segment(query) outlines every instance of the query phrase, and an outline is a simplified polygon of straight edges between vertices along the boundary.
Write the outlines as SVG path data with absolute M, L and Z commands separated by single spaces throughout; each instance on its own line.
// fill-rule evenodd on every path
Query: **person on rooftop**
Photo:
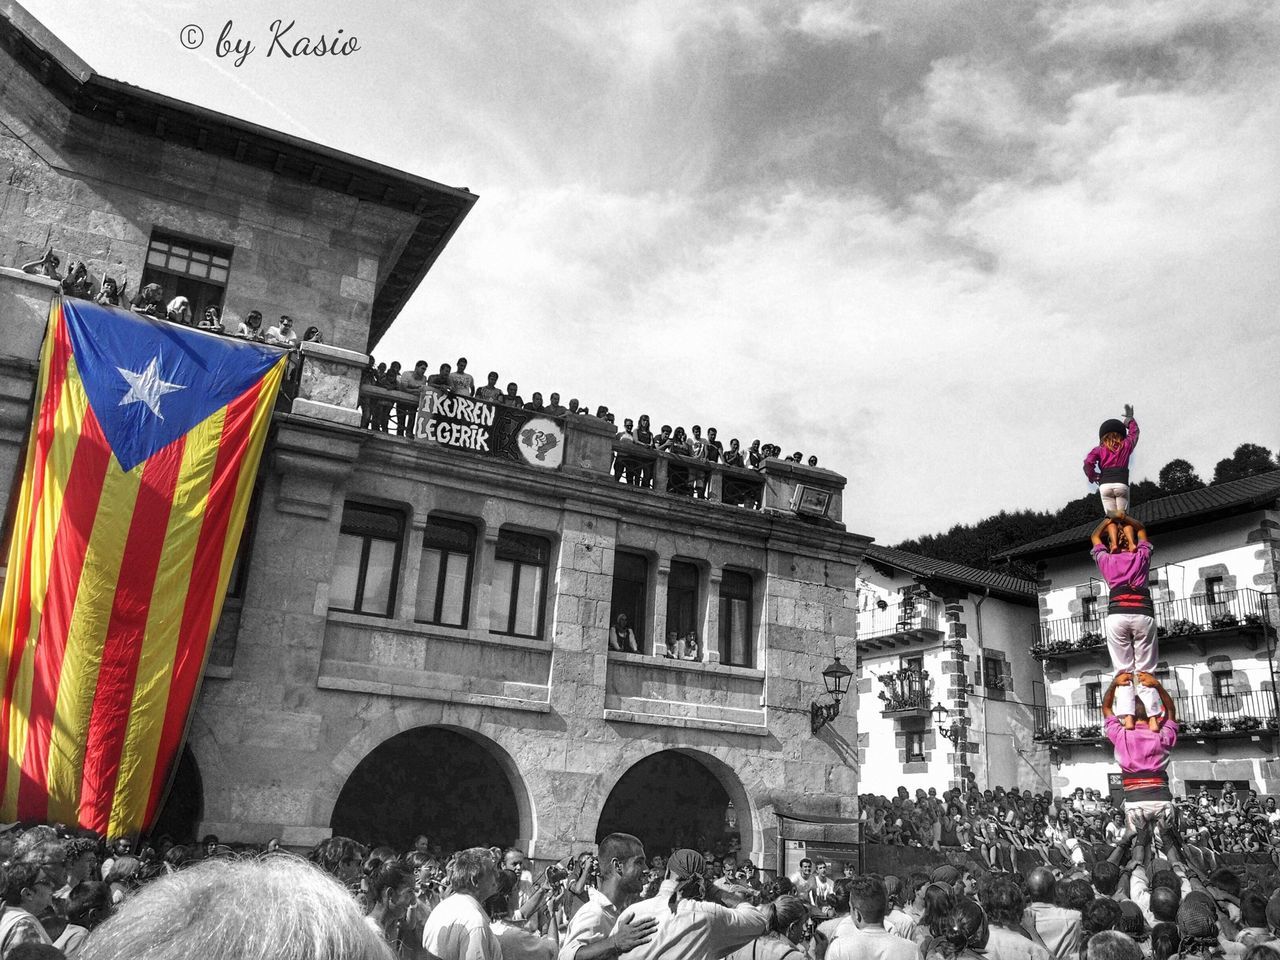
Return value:
M 496 386 L 500 375 L 495 370 L 488 373 L 487 384 L 478 388 L 475 393 L 476 398 L 482 400 L 490 402 L 499 402 L 502 396 L 502 390 Z

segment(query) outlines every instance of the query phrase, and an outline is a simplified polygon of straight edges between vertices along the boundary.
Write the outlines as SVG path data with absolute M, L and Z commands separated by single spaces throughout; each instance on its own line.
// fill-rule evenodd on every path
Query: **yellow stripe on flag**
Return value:
M 21 663 L 13 691 L 10 716 L 7 777 L 2 808 L 5 816 L 16 815 L 21 770 L 28 739 L 28 717 L 31 699 L 36 646 L 50 574 L 54 542 L 63 507 L 63 497 L 88 404 L 73 361 L 70 357 L 54 417 L 53 438 L 45 468 L 43 495 L 40 503 L 35 506 L 35 531 L 29 563 L 31 619 L 27 637 L 21 653 Z
M 136 830 L 145 817 L 169 695 L 170 684 L 196 551 L 205 517 L 210 486 L 218 457 L 226 411 L 225 405 L 187 433 L 172 506 L 151 598 L 136 679 L 107 835 L 118 836 Z
M 60 678 L 50 742 L 47 779 L 50 799 L 49 818 L 56 822 L 77 823 L 86 739 L 123 551 L 119 547 L 127 538 L 142 477 L 142 464 L 125 474 L 113 455 L 103 481 L 102 493 L 86 550 L 85 571 L 78 589 L 70 623 Z

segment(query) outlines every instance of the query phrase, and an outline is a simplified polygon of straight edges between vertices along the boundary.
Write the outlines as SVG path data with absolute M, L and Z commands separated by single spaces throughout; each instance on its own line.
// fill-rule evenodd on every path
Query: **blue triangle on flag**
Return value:
M 283 350 L 77 299 L 63 299 L 62 308 L 77 368 L 91 407 L 122 469 L 126 472 L 173 442 L 255 384 L 280 357 Z

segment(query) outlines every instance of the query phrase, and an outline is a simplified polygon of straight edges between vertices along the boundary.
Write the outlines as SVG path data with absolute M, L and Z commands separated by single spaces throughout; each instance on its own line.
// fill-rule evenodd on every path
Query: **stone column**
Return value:
M 652 621 L 654 637 L 654 655 L 665 655 L 666 635 L 667 631 L 666 616 L 669 577 L 671 569 L 671 561 L 669 557 L 661 557 L 654 568 L 654 580 Z M 664 464 L 665 460 L 660 458 L 658 464 Z
M 359 392 L 362 372 L 367 368 L 370 359 L 368 355 L 317 342 L 304 342 L 299 345 L 302 363 L 298 395 L 292 406 L 292 413 L 355 427 L 360 427 Z
M 703 642 L 703 661 L 718 664 L 721 660 L 719 649 L 718 621 L 720 589 L 724 572 L 719 567 L 710 569 L 706 578 L 706 611 L 704 619 Z

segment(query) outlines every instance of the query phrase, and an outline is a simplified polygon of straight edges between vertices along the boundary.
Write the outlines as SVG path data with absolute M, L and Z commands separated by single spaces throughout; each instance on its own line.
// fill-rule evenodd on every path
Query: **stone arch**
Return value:
M 673 754 L 698 764 L 719 785 L 728 801 L 732 802 L 737 822 L 737 834 L 740 846 L 740 856 L 750 856 L 757 864 L 765 853 L 760 811 L 733 768 L 717 756 L 699 749 L 679 746 L 666 746 L 645 753 L 631 762 L 606 784 L 601 785 L 600 795 L 602 799 L 597 820 L 597 833 L 606 828 L 613 829 L 609 822 L 613 814 L 611 806 L 620 802 L 615 793 L 620 788 L 629 788 L 624 782 L 635 772 L 643 773 L 646 767 L 665 754 Z
M 385 744 L 401 734 L 424 728 L 442 729 L 469 739 L 492 759 L 505 777 L 514 799 L 518 828 L 515 844 L 529 851 L 538 838 L 536 811 L 525 779 L 511 754 L 501 742 L 507 727 L 482 722 L 479 708 L 448 708 L 436 702 L 404 705 L 380 716 L 353 737 L 335 757 L 317 785 L 313 798 L 311 813 L 312 823 L 330 825 L 342 790 L 359 765 Z

